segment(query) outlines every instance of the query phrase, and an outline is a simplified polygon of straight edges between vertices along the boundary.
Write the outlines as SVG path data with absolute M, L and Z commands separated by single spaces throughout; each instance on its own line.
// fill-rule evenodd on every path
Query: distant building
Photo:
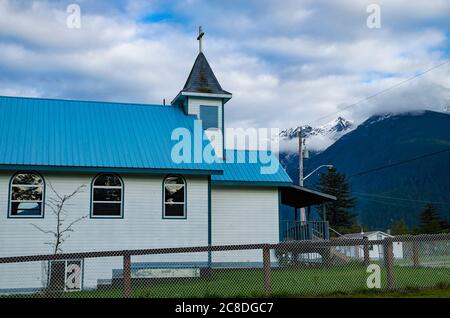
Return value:
M 368 232 L 354 233 L 343 235 L 340 239 L 362 239 L 367 237 L 369 241 L 381 240 L 393 236 L 384 232 L 380 231 L 372 231 Z M 336 251 L 337 250 L 348 257 L 360 259 L 364 259 L 364 250 L 362 245 L 360 246 L 344 246 L 336 247 Z M 382 245 L 369 245 L 369 256 L 371 260 L 382 260 L 384 253 Z M 402 242 L 393 242 L 393 250 L 394 258 L 401 259 L 403 258 L 403 246 Z

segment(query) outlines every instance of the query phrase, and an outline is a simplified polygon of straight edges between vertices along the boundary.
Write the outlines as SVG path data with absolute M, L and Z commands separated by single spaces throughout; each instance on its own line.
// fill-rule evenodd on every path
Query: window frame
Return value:
M 112 173 L 100 173 L 95 176 L 92 180 L 91 185 L 90 211 L 90 219 L 124 219 L 124 201 L 125 185 L 122 179 L 118 174 Z M 121 189 L 121 201 L 94 201 L 94 192 L 96 188 L 101 189 Z M 116 204 L 120 203 L 120 215 L 114 216 L 116 215 L 94 215 L 94 203 Z M 96 186 L 95 183 L 97 179 L 104 175 L 112 175 L 118 178 L 122 186 Z
M 175 220 L 186 220 L 187 218 L 187 183 L 185 178 L 181 175 L 174 175 L 170 174 L 172 175 L 168 175 L 163 178 L 162 187 L 162 219 Z M 165 191 L 166 179 L 170 177 L 177 177 L 181 178 L 182 181 L 183 179 L 184 187 L 184 202 L 182 203 L 174 203 L 178 205 L 184 204 L 183 205 L 183 216 L 167 216 L 166 213 L 166 204 Z
M 43 219 L 45 216 L 45 205 L 46 183 L 44 177 L 36 171 L 18 171 L 12 175 L 9 182 L 8 201 L 8 212 L 7 217 L 14 219 Z M 12 197 L 13 191 L 13 187 L 35 187 L 42 188 L 42 200 L 13 200 Z M 41 203 L 41 213 L 38 215 L 23 215 L 25 216 L 17 215 L 12 215 L 12 202 L 24 202 L 37 203 Z M 20 174 L 33 174 L 38 176 L 42 179 L 42 184 L 36 185 L 29 185 L 13 184 L 13 180 Z
M 219 116 L 219 109 L 217 106 L 209 105 L 199 105 L 199 108 L 198 117 L 202 122 L 202 126 L 203 130 L 218 130 L 220 129 Z M 214 109 L 216 112 L 216 119 L 215 117 L 216 123 L 216 127 L 209 127 L 205 128 L 204 120 L 202 116 L 202 109 Z

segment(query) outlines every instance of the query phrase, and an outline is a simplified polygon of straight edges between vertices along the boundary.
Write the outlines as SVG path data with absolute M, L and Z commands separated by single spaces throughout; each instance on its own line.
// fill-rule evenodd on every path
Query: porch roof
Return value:
M 336 200 L 336 197 L 331 195 L 312 190 L 307 188 L 296 185 L 291 185 L 286 187 L 280 187 L 281 195 L 281 203 L 295 208 L 300 208 L 314 205 L 318 205 L 327 202 Z

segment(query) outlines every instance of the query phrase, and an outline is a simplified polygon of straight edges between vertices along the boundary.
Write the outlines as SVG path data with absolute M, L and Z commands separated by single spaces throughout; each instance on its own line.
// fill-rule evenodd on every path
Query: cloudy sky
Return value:
M 226 125 L 234 127 L 293 127 L 302 124 L 322 125 L 340 115 L 358 122 L 373 114 L 388 111 L 395 112 L 420 109 L 443 110 L 446 105 L 450 106 L 450 63 L 444 64 L 450 57 L 450 0 L 340 0 L 336 1 L 322 0 L 251 0 L 245 1 L 193 0 L 165 1 L 159 0 L 101 1 L 95 0 L 61 1 L 0 0 L 0 95 L 25 96 L 160 104 L 164 98 L 170 101 L 183 86 L 198 51 L 196 36 L 198 24 L 205 29 L 204 51 L 223 88 L 233 93 L 233 98 L 226 106 Z M 67 28 L 67 5 L 77 2 L 81 9 L 81 29 Z M 377 3 L 381 9 L 381 28 L 367 28 L 367 5 Z M 397 84 L 441 64 L 442 65 L 413 80 Z M 349 108 L 345 107 L 372 95 L 378 95 Z

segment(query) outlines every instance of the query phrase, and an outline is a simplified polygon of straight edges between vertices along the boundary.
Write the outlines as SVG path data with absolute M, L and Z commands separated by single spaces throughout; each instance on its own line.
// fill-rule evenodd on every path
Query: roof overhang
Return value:
M 238 186 L 247 187 L 285 187 L 289 185 L 290 184 L 286 182 L 266 181 L 249 181 L 229 180 L 212 180 L 211 183 L 212 185 L 225 186 L 235 186 L 240 187 Z
M 107 173 L 119 173 L 142 174 L 173 174 L 196 175 L 222 175 L 224 170 L 214 170 L 192 169 L 155 168 L 136 168 L 114 167 L 88 167 L 66 166 L 57 166 L 35 165 L 8 165 L 0 164 L 0 171 L 8 171 L 12 170 L 17 171 L 23 171 L 25 170 L 30 171 L 53 172 L 66 172 Z
M 186 99 L 188 97 L 210 98 L 217 99 L 223 99 L 225 104 L 226 103 L 232 98 L 232 94 L 214 94 L 210 93 L 190 92 L 182 91 L 172 100 L 171 104 L 179 104 L 179 101 Z
M 291 185 L 288 187 L 280 187 L 281 197 L 281 203 L 295 208 L 301 208 L 309 206 L 318 205 L 326 202 L 335 201 L 337 197 L 323 193 L 295 185 Z

